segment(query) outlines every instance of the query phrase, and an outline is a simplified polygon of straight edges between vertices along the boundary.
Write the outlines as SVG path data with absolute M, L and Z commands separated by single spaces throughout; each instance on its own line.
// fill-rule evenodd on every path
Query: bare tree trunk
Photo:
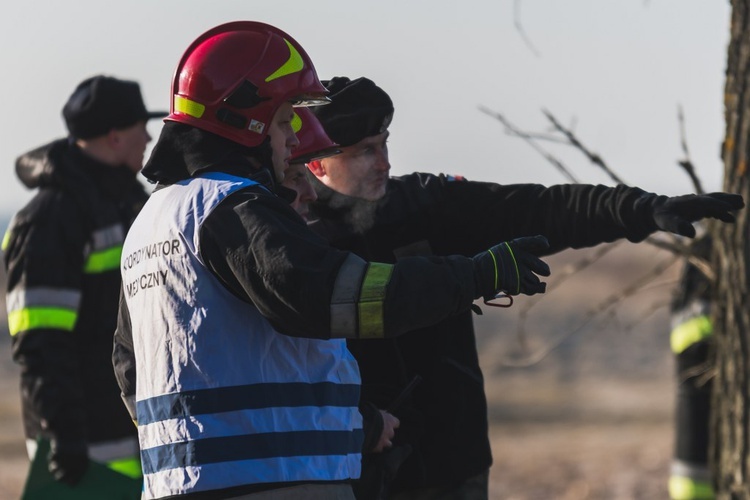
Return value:
M 715 298 L 713 313 L 715 337 L 716 374 L 712 405 L 712 433 L 711 456 L 715 478 L 717 499 L 750 499 L 750 385 L 750 303 L 748 291 L 749 276 L 746 264 L 750 250 L 748 208 L 738 214 L 737 224 L 716 224 L 711 228 L 715 243 L 713 261 L 716 267 Z M 750 158 L 750 0 L 731 0 L 732 10 L 726 75 L 725 102 L 726 136 L 723 148 L 723 157 L 725 169 L 724 191 L 742 194 L 747 203 L 750 198 L 750 187 L 748 181 L 748 162 Z

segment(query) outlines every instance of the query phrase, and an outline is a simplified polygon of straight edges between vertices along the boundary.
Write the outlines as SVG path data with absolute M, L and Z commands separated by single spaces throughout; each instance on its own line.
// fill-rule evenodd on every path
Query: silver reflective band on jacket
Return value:
M 16 288 L 6 296 L 6 302 L 10 335 L 14 336 L 23 331 L 46 328 L 67 331 L 72 331 L 77 320 L 81 296 L 81 291 L 74 289 L 46 287 L 32 287 L 30 288 Z

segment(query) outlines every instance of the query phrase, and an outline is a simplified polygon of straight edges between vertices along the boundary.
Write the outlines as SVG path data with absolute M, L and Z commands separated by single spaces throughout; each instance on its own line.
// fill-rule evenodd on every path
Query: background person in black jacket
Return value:
M 132 477 L 141 477 L 137 432 L 120 398 L 111 362 L 112 340 L 116 324 L 121 284 L 119 262 L 124 236 L 148 196 L 136 177 L 141 168 L 146 145 L 151 139 L 146 129 L 146 120 L 167 114 L 146 111 L 138 83 L 105 76 L 97 76 L 81 81 L 62 110 L 70 137 L 54 141 L 17 158 L 16 172 L 26 187 L 39 190 L 31 201 L 14 216 L 3 242 L 7 272 L 7 305 L 14 360 L 22 367 L 20 384 L 25 432 L 30 458 L 34 456 L 38 436 L 50 439 L 49 469 L 56 479 L 74 486 L 87 470 L 89 457 Z
M 387 140 L 394 109 L 390 97 L 370 80 L 338 77 L 324 83 L 330 91 L 331 104 L 313 109 L 330 138 L 341 146 L 342 154 L 308 163 L 319 198 L 312 206 L 312 228 L 328 239 L 334 247 L 350 250 L 365 259 L 390 262 L 415 255 L 473 255 L 493 241 L 538 234 L 548 237 L 551 253 L 568 248 L 580 248 L 624 238 L 637 243 L 658 229 L 692 237 L 695 233 L 691 223 L 706 216 L 732 222 L 731 211 L 744 206 L 740 196 L 719 193 L 669 198 L 626 186 L 563 185 L 547 187 L 533 184 L 505 185 L 466 181 L 458 177 L 420 173 L 390 178 Z M 389 499 L 480 498 L 488 498 L 488 473 L 492 461 L 488 433 L 487 410 L 471 315 L 467 313 L 387 341 L 350 340 L 347 344 L 359 362 L 363 383 L 362 398 L 386 409 L 415 375 L 423 380 L 395 413 L 401 422 L 394 441 L 394 451 L 407 446 L 413 449 L 390 486 Z

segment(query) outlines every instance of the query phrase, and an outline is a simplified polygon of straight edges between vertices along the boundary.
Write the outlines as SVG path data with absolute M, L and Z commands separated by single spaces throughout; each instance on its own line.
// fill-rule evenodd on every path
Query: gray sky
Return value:
M 16 180 L 13 167 L 17 155 L 66 134 L 59 110 L 79 81 L 98 72 L 140 81 L 148 108 L 168 110 L 170 84 L 175 65 L 189 43 L 207 29 L 224 22 L 243 19 L 267 22 L 289 32 L 310 54 L 321 78 L 369 76 L 392 96 L 396 109 L 389 142 L 393 175 L 419 171 L 461 174 L 471 179 L 504 183 L 533 182 L 548 184 L 567 182 L 559 173 L 520 139 L 507 136 L 499 123 L 477 110 L 480 105 L 500 112 L 524 131 L 544 132 L 549 126 L 540 109 L 547 108 L 566 124 L 573 124 L 580 139 L 609 163 L 629 184 L 665 194 L 689 193 L 693 188 L 675 161 L 681 157 L 677 111 L 678 103 L 684 107 L 690 152 L 707 190 L 719 190 L 724 172 L 718 153 L 724 130 L 722 102 L 730 3 L 701 0 L 520 0 L 520 20 L 537 53 L 530 49 L 514 26 L 514 0 L 383 0 L 369 3 L 343 0 L 287 1 L 215 0 L 41 1 L 6 2 L 0 21 L 2 79 L 0 85 L 4 115 L 0 145 L 0 214 L 16 211 L 32 195 Z M 612 183 L 575 151 L 550 144 L 542 145 L 565 161 L 582 181 Z M 161 125 L 157 120 L 148 126 L 155 138 Z

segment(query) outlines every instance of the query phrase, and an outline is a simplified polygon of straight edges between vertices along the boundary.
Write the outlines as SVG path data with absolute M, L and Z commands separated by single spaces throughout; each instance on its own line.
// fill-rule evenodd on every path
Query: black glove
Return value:
M 87 469 L 89 464 L 86 443 L 63 443 L 53 439 L 50 444 L 51 446 L 48 458 L 48 470 L 57 481 L 74 486 L 81 480 Z
M 546 283 L 540 281 L 537 275 L 550 276 L 550 270 L 548 265 L 536 256 L 550 247 L 547 240 L 544 236 L 538 235 L 531 237 L 524 237 L 501 243 L 473 257 L 475 274 L 475 281 L 477 285 L 477 293 L 486 300 L 494 299 L 498 291 L 503 291 L 509 295 L 515 295 L 522 294 L 531 295 L 544 292 L 546 288 Z
M 704 218 L 713 218 L 730 223 L 735 221 L 735 216 L 730 212 L 744 207 L 744 202 L 741 195 L 719 192 L 700 195 L 686 195 L 674 197 L 659 197 L 655 203 L 652 215 L 655 224 L 658 229 L 693 238 L 697 232 L 691 223 Z

